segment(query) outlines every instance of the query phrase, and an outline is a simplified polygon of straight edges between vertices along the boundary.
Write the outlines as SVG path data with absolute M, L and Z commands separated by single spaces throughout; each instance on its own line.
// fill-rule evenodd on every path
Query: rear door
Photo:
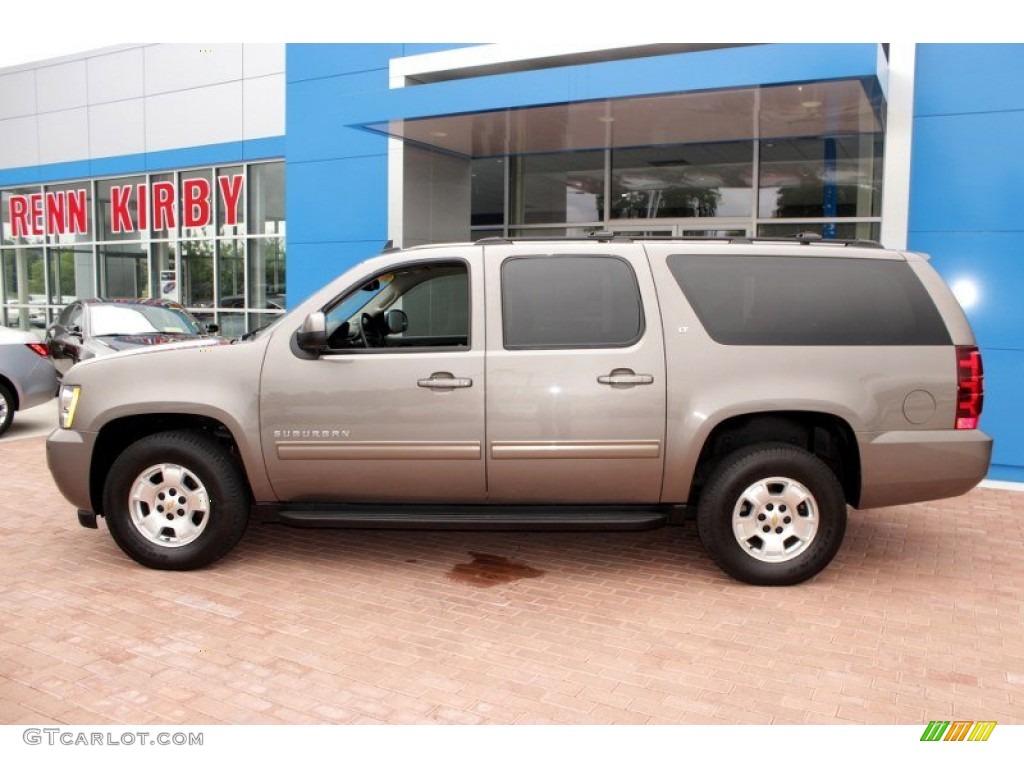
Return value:
M 650 271 L 642 247 L 631 243 L 587 243 L 485 246 L 487 306 L 487 464 L 489 500 L 508 503 L 650 503 L 659 502 L 664 460 L 666 382 L 661 322 Z

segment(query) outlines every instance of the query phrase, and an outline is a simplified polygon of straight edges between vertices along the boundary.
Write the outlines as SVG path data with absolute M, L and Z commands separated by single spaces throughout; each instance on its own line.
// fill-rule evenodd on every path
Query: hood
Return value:
M 197 337 L 190 337 L 186 340 L 172 336 L 166 342 L 114 345 L 117 339 L 134 337 L 112 337 L 103 337 L 102 342 L 114 342 L 106 344 L 101 349 L 97 349 L 99 340 L 95 338 L 90 341 L 90 347 L 97 353 L 95 357 L 84 359 L 74 365 L 75 367 L 88 365 L 106 360 L 150 354 L 157 354 L 184 349 L 229 345 L 231 340 L 219 336 Z
M 151 334 L 121 335 L 109 335 L 94 338 L 93 341 L 98 345 L 108 347 L 113 350 L 118 351 L 150 346 L 199 340 L 204 341 L 217 341 L 217 337 L 200 337 L 194 336 L 182 337 L 181 335 L 150 333 Z

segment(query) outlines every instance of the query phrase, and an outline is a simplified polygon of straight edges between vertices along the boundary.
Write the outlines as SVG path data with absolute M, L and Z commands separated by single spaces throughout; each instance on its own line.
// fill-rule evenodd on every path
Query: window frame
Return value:
M 467 259 L 460 257 L 435 258 L 411 260 L 389 265 L 383 268 L 370 273 L 347 287 L 320 309 L 326 317 L 364 284 L 385 274 L 409 267 L 421 267 L 429 265 L 460 265 L 464 267 L 467 280 L 466 292 L 468 325 L 465 345 L 417 345 L 386 347 L 361 347 L 345 348 L 325 347 L 320 354 L 326 356 L 368 355 L 451 352 L 470 352 L 473 348 L 473 292 L 472 283 L 473 273 L 471 264 Z M 373 302 L 375 296 L 366 303 Z M 424 280 L 416 285 L 423 285 Z

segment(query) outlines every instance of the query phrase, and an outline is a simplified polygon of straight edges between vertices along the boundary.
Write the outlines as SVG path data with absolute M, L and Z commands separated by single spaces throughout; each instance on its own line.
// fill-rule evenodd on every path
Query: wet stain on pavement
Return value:
M 486 587 L 509 583 L 525 578 L 534 578 L 544 575 L 544 571 L 530 567 L 524 563 L 500 556 L 476 552 L 468 552 L 473 559 L 470 563 L 457 563 L 447 575 L 452 580 L 473 586 Z

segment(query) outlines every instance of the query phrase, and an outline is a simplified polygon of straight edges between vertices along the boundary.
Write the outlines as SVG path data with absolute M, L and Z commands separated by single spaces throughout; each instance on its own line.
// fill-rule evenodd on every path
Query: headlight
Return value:
M 60 427 L 64 429 L 71 429 L 73 424 L 77 407 L 79 401 L 81 388 L 80 385 L 65 385 L 61 386 L 59 397 L 59 402 L 60 412 L 59 417 Z

